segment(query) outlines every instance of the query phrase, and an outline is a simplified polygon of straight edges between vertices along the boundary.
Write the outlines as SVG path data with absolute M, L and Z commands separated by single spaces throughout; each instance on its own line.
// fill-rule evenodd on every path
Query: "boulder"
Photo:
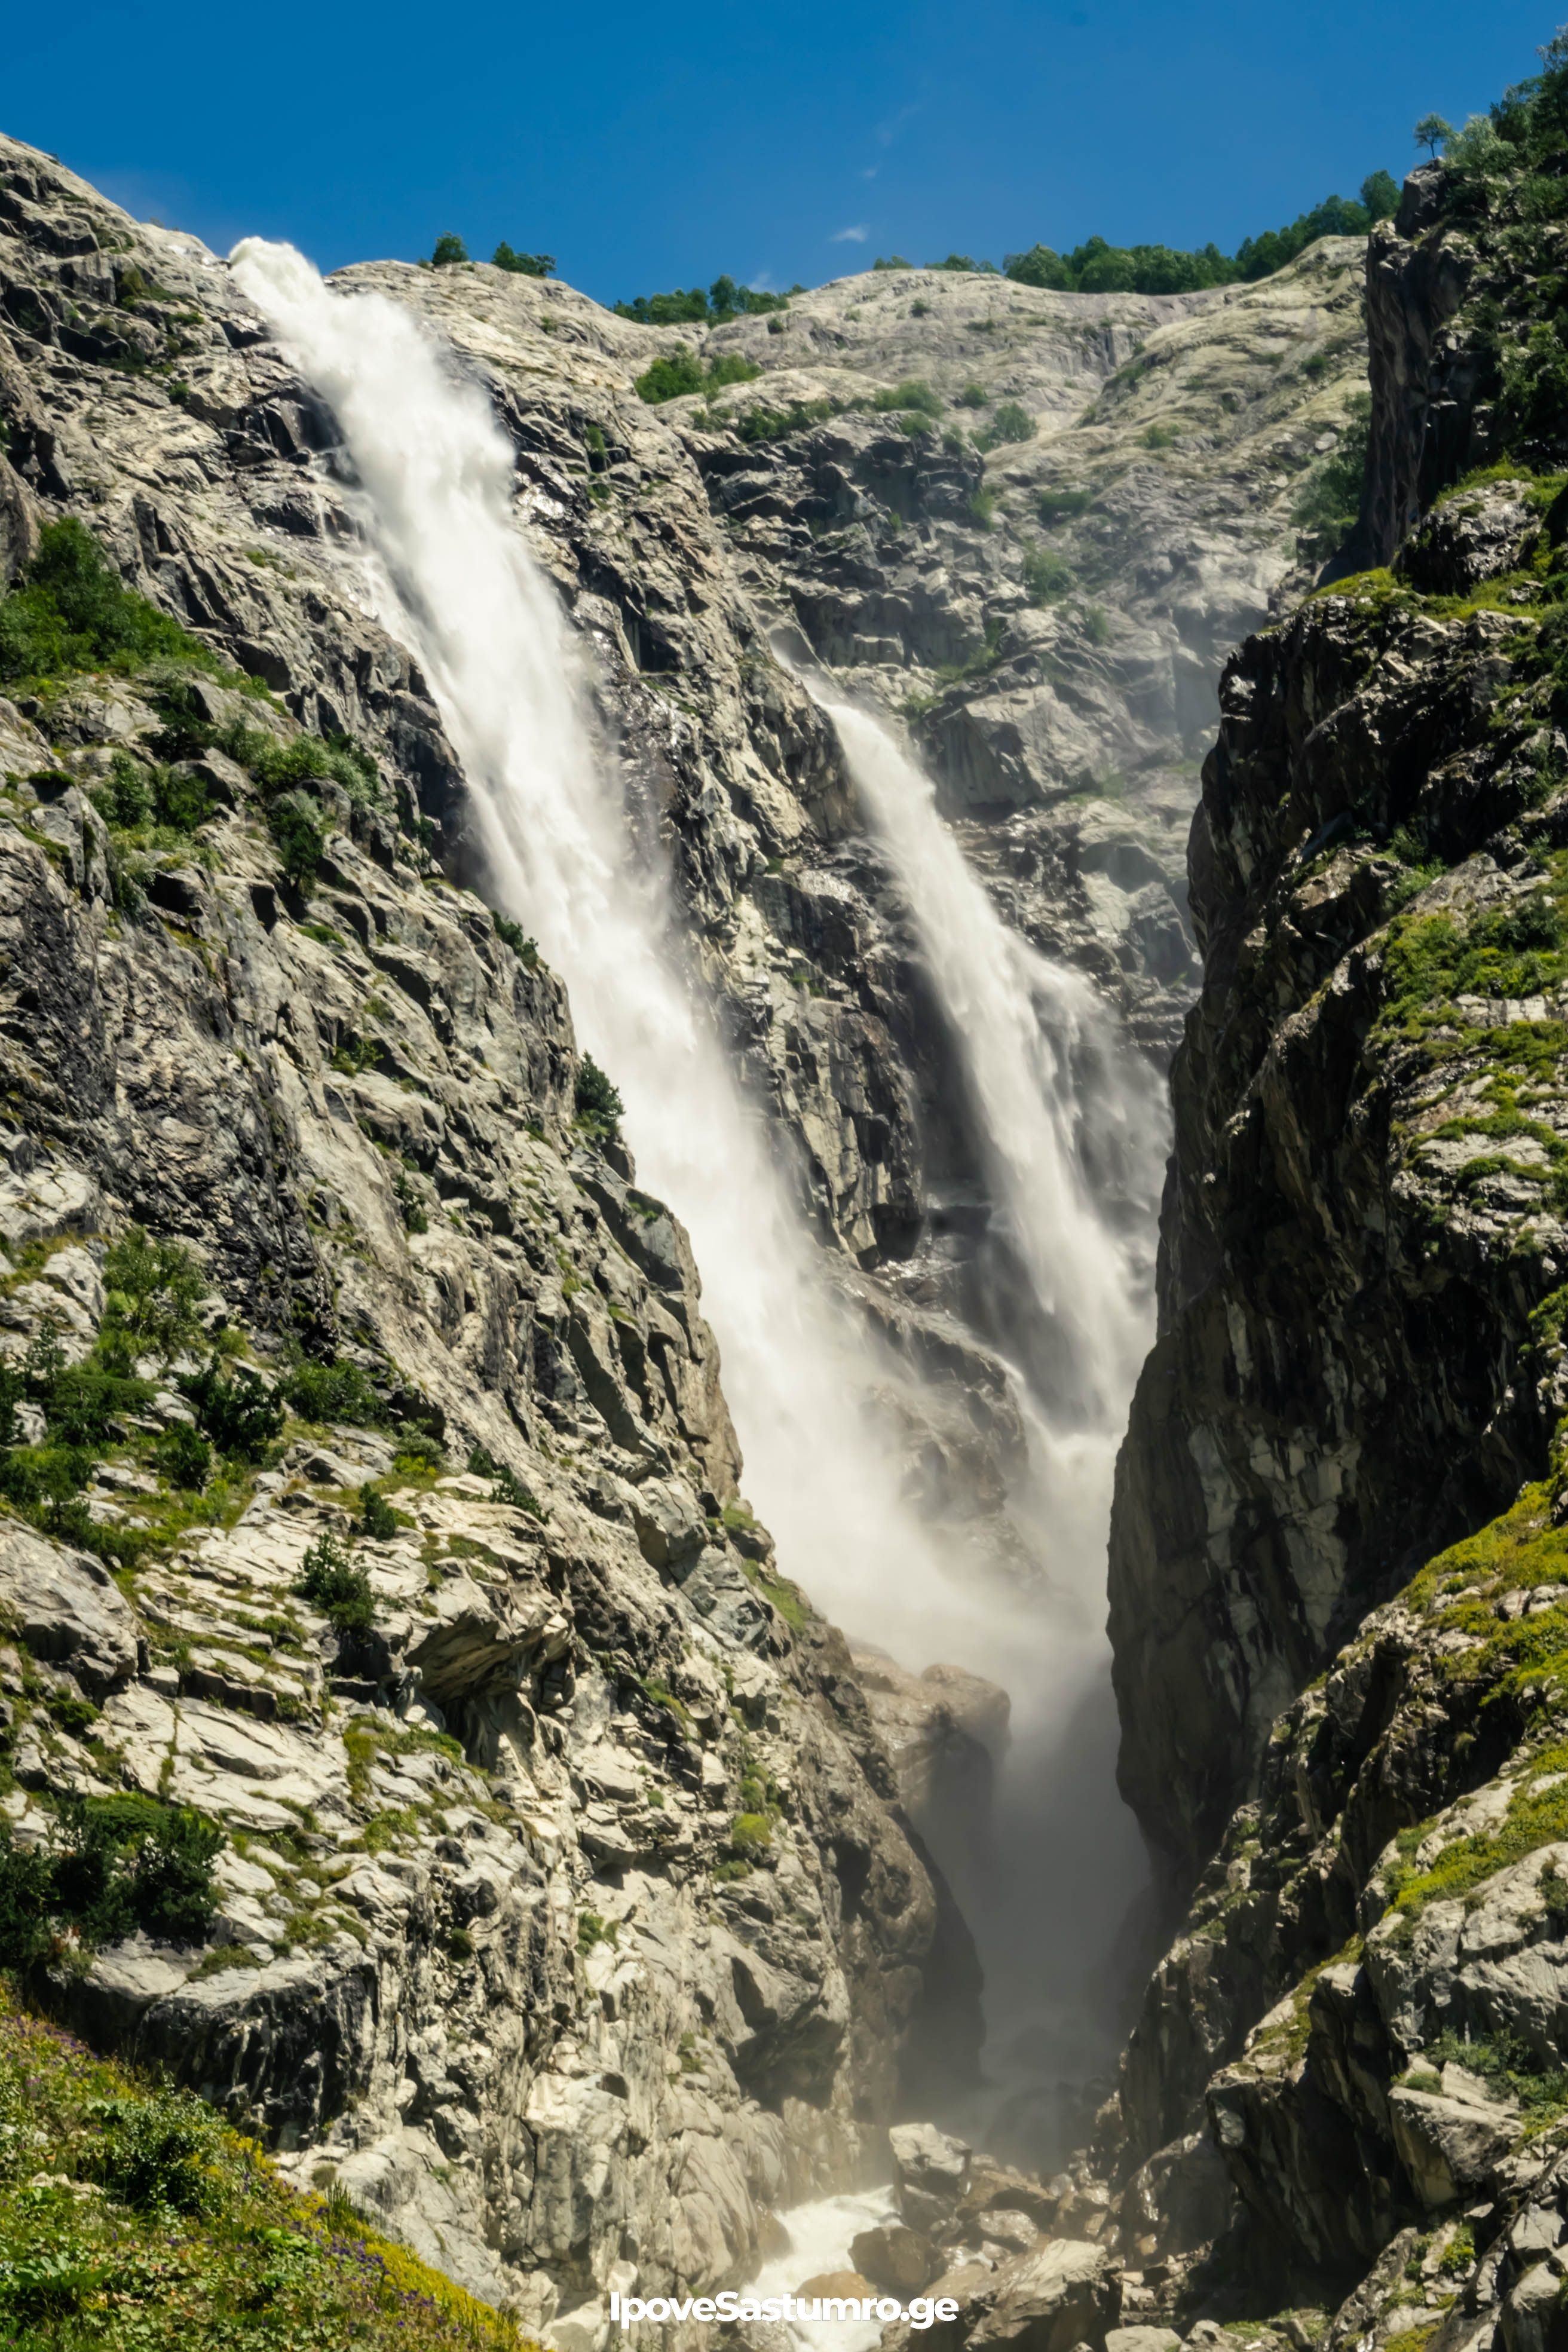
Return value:
M 1006 2344 L 1020 2352 L 1068 2352 L 1079 2344 L 1102 2347 L 1109 2321 L 1116 2315 L 1119 2290 L 1109 2254 L 1101 2248 L 1082 2241 L 1056 2241 L 1023 2256 L 999 2273 L 995 2300 L 967 2342 L 975 2351 L 984 2345 Z
M 15 1522 L 0 1525 L 0 1607 L 35 1657 L 68 1669 L 89 1693 L 98 1697 L 127 1682 L 136 1670 L 138 1653 L 135 1622 L 131 1610 L 104 1565 L 93 1556 L 58 1546 Z
M 804 2299 L 850 2298 L 864 2300 L 876 2295 L 877 2290 L 873 2283 L 856 2270 L 844 2270 L 813 2275 L 795 2290 L 797 2296 Z
M 893 2162 L 895 2193 L 901 2219 L 910 2230 L 935 2230 L 951 2218 L 967 2188 L 973 2152 L 967 2144 L 942 2133 L 930 2122 L 894 2126 L 889 2136 Z
M 1466 2103 L 1402 2086 L 1394 2090 L 1389 2101 L 1394 2140 L 1399 2155 L 1423 2203 L 1431 2210 L 1446 2206 L 1486 2186 L 1498 2161 L 1504 2156 L 1519 2134 L 1518 2117 L 1503 2107 Z
M 942 2264 L 929 2240 L 905 2226 L 889 2223 L 859 2233 L 851 2242 L 850 2256 L 855 2268 L 879 2289 L 906 2301 L 927 2286 Z

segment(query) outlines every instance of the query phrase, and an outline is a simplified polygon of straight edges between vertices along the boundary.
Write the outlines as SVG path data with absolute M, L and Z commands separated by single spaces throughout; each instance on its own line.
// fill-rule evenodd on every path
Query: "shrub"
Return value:
M 1022 566 L 1023 580 L 1033 604 L 1042 606 L 1061 600 L 1070 593 L 1076 583 L 1075 572 L 1065 559 L 1047 549 L 1038 548 L 1028 551 L 1024 557 Z
M 959 406 L 973 409 L 982 408 L 989 404 L 990 395 L 980 383 L 973 382 L 964 386 L 956 396 L 955 404 Z
M 591 1132 L 609 1139 L 617 1139 L 624 1106 L 618 1090 L 591 1055 L 584 1055 L 575 1081 L 574 1106 L 578 1120 Z
M 1036 509 L 1042 526 L 1051 528 L 1076 518 L 1085 512 L 1093 502 L 1094 492 L 1087 488 L 1043 488 L 1037 494 Z
M 366 1632 L 374 1622 L 374 1601 L 367 1572 L 354 1563 L 336 1535 L 330 1528 L 307 1551 L 292 1590 L 321 1612 L 340 1634 Z
M 471 1449 L 467 1466 L 469 1474 L 488 1478 L 492 1482 L 491 1499 L 521 1509 L 541 1521 L 547 1516 L 539 1500 L 507 1465 L 498 1463 L 482 1444 Z
M 492 256 L 492 265 L 504 271 L 541 279 L 548 278 L 555 272 L 556 261 L 553 256 L 515 251 L 504 239 L 497 247 Z
M 143 598 L 125 587 L 82 522 L 68 516 L 42 527 L 38 549 L 16 589 L 0 600 L 0 685 L 32 677 L 57 676 L 100 668 L 128 672 L 159 658 L 180 658 L 211 670 L 219 667 L 211 652 Z
M 136 832 L 153 823 L 176 832 L 195 834 L 212 814 L 212 802 L 205 785 L 194 776 L 178 773 L 161 762 L 143 763 L 121 749 L 112 752 L 109 775 L 91 793 L 92 799 L 108 824 L 116 830 Z
M 262 1460 L 268 1445 L 281 1433 L 286 1416 L 282 1403 L 248 1366 L 239 1365 L 227 1377 L 216 1350 L 200 1372 L 180 1378 L 176 1386 L 195 1412 L 197 1424 L 220 1454 L 254 1463 Z
M 1317 554 L 1327 555 L 1342 544 L 1354 527 L 1360 510 L 1370 425 L 1370 394 L 1353 397 L 1337 448 L 1309 476 L 1291 508 L 1291 520 Z
M 355 1523 L 356 1532 L 373 1540 L 386 1541 L 395 1536 L 401 1523 L 398 1514 L 374 1486 L 367 1482 L 360 1487 L 360 1511 Z
M 700 362 L 689 347 L 679 343 L 671 353 L 658 355 L 635 382 L 635 389 L 645 403 L 655 404 L 704 389 L 704 378 Z
M 285 877 L 303 894 L 310 893 L 331 828 L 330 817 L 321 805 L 301 791 L 289 792 L 272 803 L 268 810 L 268 824 Z
M 1021 404 L 1014 401 L 1006 401 L 999 404 L 993 413 L 990 424 L 983 434 L 977 436 L 977 446 L 986 449 L 1001 446 L 1026 442 L 1034 437 L 1037 429 L 1033 419 Z
M 895 255 L 888 257 L 878 257 L 871 265 L 875 272 L 884 272 L 897 270 L 909 270 L 915 266 L 902 257 Z
M 0 1965 L 24 1973 L 52 1958 L 63 1937 L 72 1933 L 88 1948 L 121 1939 L 134 1927 L 172 1941 L 200 1941 L 212 1914 L 213 1864 L 224 1843 L 223 1832 L 195 1811 L 137 1796 L 102 1799 L 63 1798 L 53 1841 L 47 1847 L 23 1848 L 12 1843 L 8 1826 L 0 1829 Z
M 205 1487 L 212 1467 L 212 1448 L 208 1439 L 189 1423 L 176 1423 L 167 1431 L 158 1445 L 160 1465 L 172 1486 L 188 1492 L 199 1492 Z
M 140 1352 L 155 1355 L 166 1364 L 186 1349 L 200 1335 L 196 1309 L 207 1292 L 206 1281 L 188 1249 L 175 1240 L 151 1241 L 142 1226 L 134 1224 L 108 1250 L 103 1269 L 107 1287 L 106 1325 L 125 1332 Z
M 111 2099 L 94 2103 L 88 2112 L 104 2134 L 93 2168 L 108 2196 L 139 2212 L 202 2215 L 214 2210 L 217 2196 L 213 2160 L 220 2127 L 217 2117 L 193 2100 L 164 2090 L 149 2097 Z
M 536 941 L 524 932 L 521 925 L 502 913 L 495 912 L 491 918 L 498 936 L 510 948 L 521 962 L 529 970 L 536 969 L 539 962 L 539 952 Z
M 894 387 L 883 387 L 875 394 L 871 404 L 874 410 L 881 412 L 906 411 L 934 418 L 942 414 L 943 404 L 931 385 L 922 379 L 906 379 Z
M 672 353 L 660 355 L 636 381 L 635 388 L 645 402 L 654 404 L 691 393 L 710 392 L 729 384 L 756 380 L 763 371 L 739 352 L 723 353 L 713 359 L 705 371 L 694 353 L 685 344 L 678 344 Z
M 455 266 L 466 263 L 469 258 L 463 238 L 455 233 L 448 232 L 441 234 L 436 240 L 431 257 L 431 266 L 437 268 Z
M 324 1362 L 308 1360 L 295 1365 L 283 1384 L 284 1396 L 302 1420 L 323 1423 L 340 1423 L 373 1427 L 385 1425 L 389 1412 L 361 1366 L 347 1360 Z

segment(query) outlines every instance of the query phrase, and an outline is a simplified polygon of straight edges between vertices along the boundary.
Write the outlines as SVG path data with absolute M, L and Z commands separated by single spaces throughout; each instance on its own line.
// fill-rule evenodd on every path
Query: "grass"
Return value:
M 242 2344 L 259 2352 L 480 2352 L 522 2345 L 515 2323 L 482 2305 L 361 2219 L 339 2188 L 310 2197 L 287 2188 L 256 2143 L 228 2127 L 192 2095 L 161 2086 L 99 2057 L 0 1990 L 0 2347 L 6 2352 L 184 2352 Z

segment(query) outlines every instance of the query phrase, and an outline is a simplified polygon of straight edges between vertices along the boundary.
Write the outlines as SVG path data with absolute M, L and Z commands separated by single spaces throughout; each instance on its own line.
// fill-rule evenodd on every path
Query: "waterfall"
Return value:
M 900 1490 L 900 1465 L 866 1402 L 888 1375 L 864 1327 L 836 1297 L 779 1169 L 776 1137 L 742 1091 L 683 947 L 662 856 L 636 841 L 616 764 L 590 726 L 576 638 L 513 513 L 515 456 L 481 389 L 408 309 L 378 293 L 333 291 L 293 248 L 247 239 L 232 257 L 237 284 L 270 322 L 291 362 L 333 411 L 356 480 L 367 598 L 377 617 L 417 656 L 458 755 L 481 828 L 496 900 L 528 929 L 568 988 L 577 1034 L 618 1086 L 642 1181 L 676 1210 L 689 1230 L 721 1356 L 725 1391 L 744 1454 L 746 1491 L 777 1541 L 781 1564 L 840 1623 L 873 1633 L 896 1618 L 916 1651 L 974 1663 L 973 1609 L 943 1569 L 941 1545 Z

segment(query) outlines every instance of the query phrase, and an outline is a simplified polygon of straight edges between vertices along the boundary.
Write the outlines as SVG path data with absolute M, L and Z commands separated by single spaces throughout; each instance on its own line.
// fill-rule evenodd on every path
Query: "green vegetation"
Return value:
M 790 295 L 755 290 L 721 273 L 706 291 L 700 289 L 680 289 L 616 303 L 615 314 L 642 324 L 661 325 L 689 324 L 721 325 L 739 317 L 779 312 L 787 310 Z M 805 289 L 797 284 L 790 291 L 797 295 Z
M 1024 583 L 1034 604 L 1040 606 L 1061 601 L 1072 593 L 1077 583 L 1073 570 L 1064 558 L 1046 548 L 1034 548 L 1025 553 L 1021 566 Z
M 477 1444 L 470 1452 L 467 1466 L 469 1473 L 491 1480 L 491 1499 L 522 1510 L 536 1519 L 543 1520 L 547 1516 L 541 1502 L 507 1465 L 498 1463 L 486 1447 Z
M 492 919 L 497 935 L 510 947 L 519 961 L 531 971 L 538 968 L 540 959 L 537 942 L 524 932 L 521 925 L 502 913 L 493 912 Z
M 245 2345 L 267 2352 L 523 2352 L 518 2329 L 363 2223 L 335 2181 L 323 2196 L 301 2197 L 283 2185 L 254 2141 L 239 2137 L 193 2095 L 148 2083 L 93 2054 L 0 1990 L 0 2344 L 23 2352 L 197 2352 L 197 2347 Z
M 282 1384 L 282 1394 L 301 1419 L 321 1424 L 335 1423 L 366 1427 L 384 1426 L 392 1416 L 362 1367 L 351 1361 L 304 1359 L 289 1371 Z
M 430 266 L 437 268 L 450 267 L 467 263 L 469 258 L 464 240 L 457 233 L 447 232 L 437 236 L 430 258 Z
M 1234 257 L 1226 255 L 1212 242 L 1197 251 L 1184 251 L 1155 244 L 1120 248 L 1095 236 L 1065 256 L 1042 244 L 1005 257 L 1005 275 L 1022 284 L 1064 291 L 1163 293 L 1185 292 L 1242 281 L 1255 281 L 1278 271 L 1312 243 L 1324 236 L 1365 236 L 1376 221 L 1393 215 L 1400 200 L 1398 187 L 1387 171 L 1377 171 L 1363 183 L 1359 203 L 1332 195 L 1288 226 L 1243 241 Z
M 307 1549 L 292 1591 L 320 1611 L 341 1635 L 356 1634 L 368 1631 L 374 1620 L 374 1600 L 367 1572 L 354 1562 L 338 1537 L 329 1528 Z
M 168 1806 L 140 1795 L 100 1799 L 64 1796 L 58 1800 L 55 1830 L 47 1846 L 24 1846 L 14 1843 L 8 1824 L 0 1828 L 0 1966 L 23 1976 L 59 1962 L 72 1948 L 88 1950 L 121 1940 L 136 1928 L 170 1941 L 198 1942 L 204 1937 L 213 1906 L 212 1868 L 224 1840 L 222 1832 L 191 1808 Z
M 645 402 L 654 405 L 694 393 L 711 393 L 728 384 L 755 380 L 763 372 L 739 353 L 724 353 L 710 361 L 706 370 L 689 346 L 678 343 L 670 353 L 659 355 L 636 380 L 635 388 Z
M 227 1368 L 216 1349 L 201 1371 L 178 1378 L 178 1390 L 195 1410 L 197 1427 L 219 1453 L 239 1463 L 260 1464 L 284 1427 L 285 1412 L 278 1396 L 249 1366 L 241 1364 Z
M 1336 448 L 1309 475 L 1291 509 L 1291 520 L 1308 543 L 1310 553 L 1320 560 L 1342 544 L 1359 517 L 1370 425 L 1371 394 L 1357 394 L 1350 403 L 1344 429 Z
M 618 1139 L 624 1107 L 618 1089 L 589 1055 L 584 1056 L 575 1080 L 574 1101 L 577 1123 L 594 1138 L 613 1141 Z
M 1042 527 L 1049 529 L 1076 519 L 1087 511 L 1093 502 L 1095 493 L 1089 488 L 1043 488 L 1037 494 L 1036 511 Z
M 618 1938 L 618 1923 L 605 1921 L 600 1915 L 588 1911 L 579 1915 L 576 1941 L 578 1953 L 585 1958 L 600 1943 L 615 1948 Z
M 143 598 L 126 589 L 88 530 L 72 516 L 43 526 L 37 551 L 16 587 L 0 600 L 0 687 L 100 670 L 128 674 L 159 660 L 177 660 L 213 673 L 221 667 L 213 652 Z
M 139 1353 L 153 1354 L 166 1366 L 193 1344 L 201 1333 L 196 1310 L 206 1294 L 207 1282 L 184 1245 L 170 1240 L 151 1241 L 142 1226 L 133 1224 L 107 1250 L 103 1271 L 106 1286 L 105 1331 L 124 1333 Z
M 882 387 L 872 396 L 871 408 L 880 413 L 905 412 L 928 419 L 934 419 L 942 414 L 943 404 L 930 384 L 922 379 L 910 378 L 892 387 Z
M 373 1540 L 384 1541 L 392 1539 L 402 1526 L 409 1524 L 406 1515 L 399 1513 L 370 1482 L 362 1484 L 359 1494 L 360 1509 L 353 1524 L 355 1533 Z
M 988 425 L 974 436 L 976 447 L 984 451 L 1005 445 L 1023 443 L 1034 438 L 1037 428 L 1033 419 L 1021 404 L 1014 401 L 1005 401 L 994 407 Z
M 1426 148 L 1429 157 L 1435 157 L 1438 147 L 1455 137 L 1453 126 L 1443 117 L 1436 113 L 1428 113 L 1420 119 L 1414 127 L 1413 139 L 1417 146 Z
M 738 438 L 746 443 L 758 443 L 784 437 L 825 421 L 837 412 L 837 404 L 826 397 L 809 402 L 794 401 L 787 409 L 775 409 L 758 404 L 742 410 L 733 421 Z
M 506 272 L 543 279 L 555 273 L 556 262 L 554 256 L 516 251 L 504 240 L 498 244 L 491 257 L 493 266 Z
M 1420 2062 L 1437 2070 L 1447 2063 L 1456 2063 L 1491 2085 L 1500 2095 L 1516 2101 L 1527 2118 L 1539 2126 L 1568 2110 L 1568 2071 L 1548 2065 L 1526 2044 L 1509 2032 L 1468 2039 L 1448 2029 L 1423 2051 Z M 1452 2267 L 1467 2267 L 1463 2254 Z

